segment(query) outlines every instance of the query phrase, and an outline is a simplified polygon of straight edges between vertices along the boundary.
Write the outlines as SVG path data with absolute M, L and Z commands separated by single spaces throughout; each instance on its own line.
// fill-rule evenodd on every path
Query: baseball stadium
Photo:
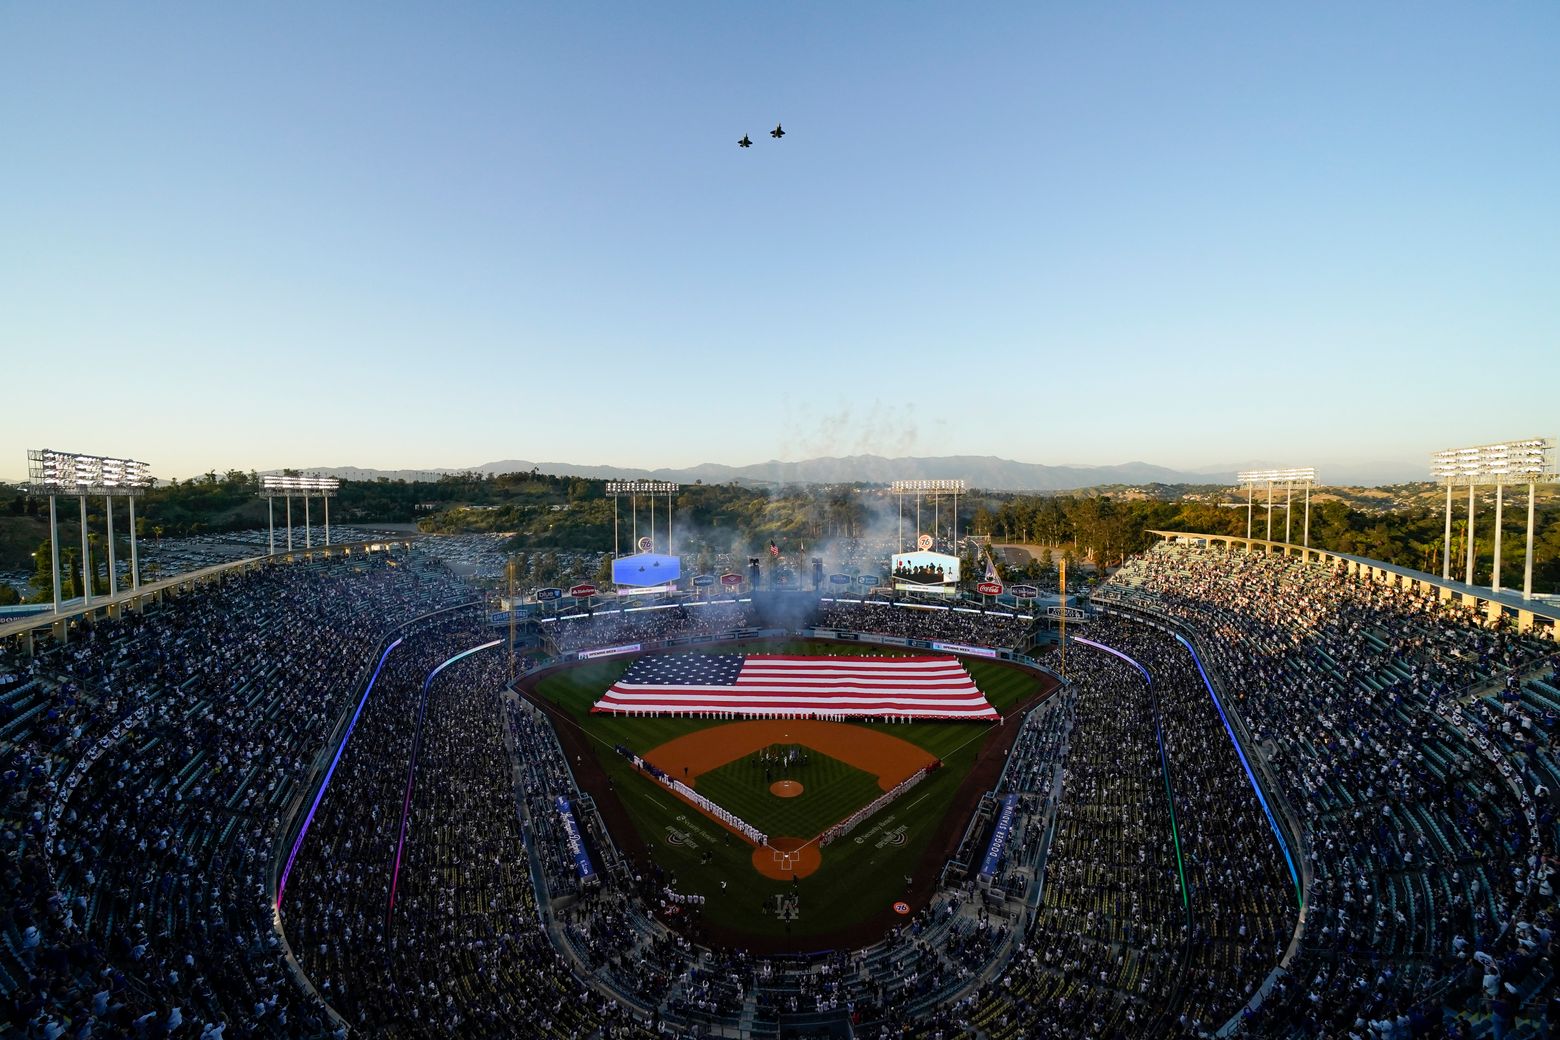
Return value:
M 0 12 L 0 983 L 0 1040 L 1551 1040 L 1560 1025 L 1560 3 L 1264 3 L 23 3 Z
M 1549 742 L 1560 700 L 1554 612 L 1543 600 L 1312 546 L 1308 473 L 1250 477 L 1303 481 L 1305 517 L 1261 531 L 1247 496 L 1246 535 L 1155 531 L 1120 564 L 1070 588 L 1065 565 L 1033 583 L 1012 580 L 1010 550 L 960 532 L 962 480 L 896 484 L 871 541 L 763 547 L 688 575 L 666 484 L 606 483 L 601 494 L 635 518 L 643 495 L 667 502 L 650 534 L 606 547 L 601 579 L 524 589 L 508 578 L 474 585 L 460 539 L 286 536 L 275 551 L 127 587 L 1 628 L 12 898 L 0 961 L 12 1021 L 75 1020 L 137 1036 L 172 1035 L 167 1019 L 198 1016 L 208 1039 L 239 1022 L 244 1036 L 736 1038 L 1364 1036 L 1512 1035 L 1488 1008 L 1492 986 L 1524 1036 L 1538 1036 L 1550 995 L 1557 766 Z

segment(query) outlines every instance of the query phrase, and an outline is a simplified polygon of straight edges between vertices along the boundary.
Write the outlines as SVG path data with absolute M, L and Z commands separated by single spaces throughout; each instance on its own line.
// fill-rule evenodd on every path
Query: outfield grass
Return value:
M 815 750 L 808 749 L 806 766 L 781 767 L 762 761 L 756 752 L 698 776 L 695 790 L 770 836 L 811 838 L 883 794 L 875 776 Z M 786 798 L 772 794 L 769 789 L 771 781 L 790 778 L 803 785 L 802 795 Z
M 704 916 L 710 923 L 756 935 L 823 935 L 870 918 L 904 894 L 906 876 L 913 872 L 986 739 L 997 727 L 985 723 L 842 724 L 878 729 L 917 745 L 941 759 L 944 765 L 899 799 L 857 827 L 850 836 L 824 849 L 821 869 L 799 882 L 802 919 L 787 923 L 761 913 L 759 905 L 779 892 L 792 890 L 791 884 L 762 877 L 752 866 L 752 848 L 633 769 L 613 748 L 618 743 L 640 754 L 677 737 L 724 723 L 710 720 L 591 715 L 588 709 L 628 667 L 632 657 L 588 662 L 551 675 L 539 682 L 536 693 L 563 709 L 591 739 L 600 764 L 657 863 L 674 877 L 678 891 L 705 895 Z M 1016 668 L 976 659 L 964 659 L 972 677 L 994 707 L 1003 712 L 1036 691 L 1037 678 Z M 894 654 L 894 648 L 793 640 L 690 648 L 684 652 L 745 653 Z M 708 863 L 700 862 L 707 851 L 713 855 Z

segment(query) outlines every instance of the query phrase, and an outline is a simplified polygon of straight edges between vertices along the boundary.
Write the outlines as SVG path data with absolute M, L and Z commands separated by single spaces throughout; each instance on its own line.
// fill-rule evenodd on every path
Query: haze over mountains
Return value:
M 1021 462 L 993 456 L 887 457 L 867 454 L 842 457 L 822 457 L 793 462 L 775 460 L 742 466 L 705 463 L 689 467 L 656 469 L 508 459 L 467 467 L 424 470 L 380 470 L 349 467 L 320 467 L 305 470 L 350 479 L 436 479 L 440 475 L 463 472 L 500 473 L 536 471 L 548 475 L 571 475 L 596 479 L 644 479 L 713 484 L 735 481 L 744 484 L 886 482 L 897 479 L 964 479 L 974 488 L 1019 491 L 1057 491 L 1105 485 L 1160 483 L 1167 484 L 1230 484 L 1239 470 L 1297 464 L 1257 460 L 1181 470 L 1136 461 L 1112 465 L 1051 465 Z M 1384 484 L 1426 479 L 1425 469 L 1399 460 L 1318 466 L 1321 482 L 1352 486 Z

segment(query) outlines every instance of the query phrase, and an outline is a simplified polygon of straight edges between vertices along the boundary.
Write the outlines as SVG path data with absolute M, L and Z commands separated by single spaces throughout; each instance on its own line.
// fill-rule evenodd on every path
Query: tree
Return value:
M 21 597 L 14 587 L 8 584 L 0 584 L 0 606 L 8 606 L 17 604 L 21 602 Z
M 53 581 L 51 551 L 51 540 L 45 539 L 33 554 L 34 570 L 29 582 L 32 592 L 32 602 L 50 602 L 53 598 Z
M 79 566 L 80 558 L 79 550 L 74 545 L 63 549 L 61 555 L 61 599 L 72 599 L 81 595 L 81 571 Z

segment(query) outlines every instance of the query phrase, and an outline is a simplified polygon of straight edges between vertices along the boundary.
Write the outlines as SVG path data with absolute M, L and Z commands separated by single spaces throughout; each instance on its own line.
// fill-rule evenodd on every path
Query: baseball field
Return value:
M 739 942 L 756 949 L 813 949 L 869 939 L 899 917 L 895 903 L 922 906 L 980 794 L 994 783 L 1017 726 L 971 722 L 868 723 L 803 720 L 714 720 L 591 714 L 589 708 L 632 662 L 626 657 L 585 663 L 541 676 L 525 692 L 549 710 L 582 786 L 595 798 L 619 847 L 646 872 L 658 866 L 675 892 L 704 896 L 697 924 L 711 940 Z M 1051 680 L 1007 664 L 968 657 L 962 660 L 989 703 L 1005 716 L 1017 714 L 1050 692 Z M 755 846 L 636 768 L 614 748 L 625 747 L 770 836 L 769 847 Z M 886 654 L 892 648 L 816 641 L 764 641 L 675 651 L 681 653 Z M 822 833 L 927 765 L 934 766 L 915 786 L 854 827 L 847 836 L 822 846 Z M 777 896 L 797 911 L 777 912 Z

